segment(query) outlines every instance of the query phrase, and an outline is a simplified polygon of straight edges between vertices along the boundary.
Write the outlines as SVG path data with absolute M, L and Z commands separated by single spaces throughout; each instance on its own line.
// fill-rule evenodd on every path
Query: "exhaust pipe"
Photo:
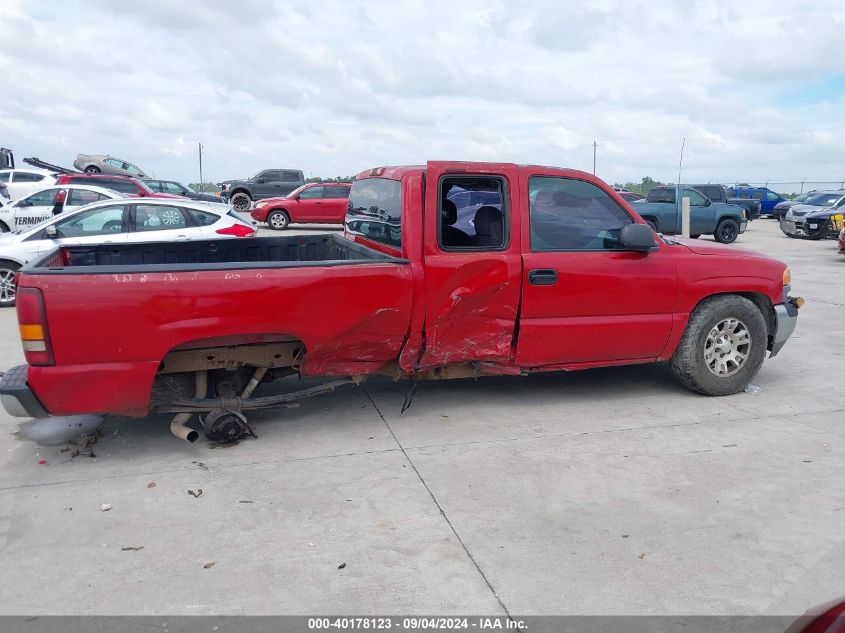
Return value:
M 192 418 L 193 413 L 177 413 L 173 419 L 170 426 L 171 433 L 177 437 L 190 443 L 196 442 L 199 438 L 199 432 L 184 425 Z M 204 370 L 195 372 L 195 399 L 204 399 L 207 394 L 207 371 Z

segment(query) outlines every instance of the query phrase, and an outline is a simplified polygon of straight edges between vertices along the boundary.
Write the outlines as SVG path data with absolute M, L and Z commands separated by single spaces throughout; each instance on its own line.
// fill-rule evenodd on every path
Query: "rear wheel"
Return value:
M 714 238 L 719 242 L 725 244 L 729 244 L 735 241 L 739 234 L 739 225 L 737 221 L 729 218 L 727 218 L 720 221 L 714 233 Z
M 85 173 L 92 174 L 96 174 L 101 173 L 101 169 L 94 165 L 90 165 L 85 168 Z
M 290 218 L 286 212 L 282 210 L 277 210 L 270 213 L 267 218 L 267 223 L 270 228 L 276 230 L 283 230 L 287 228 L 290 222 Z
M 17 263 L 6 260 L 0 260 L 0 307 L 11 307 L 15 305 L 15 297 L 16 293 L 15 282 L 15 276 L 20 267 Z
M 699 304 L 691 316 L 681 340 L 670 361 L 671 370 L 677 379 L 688 388 L 706 395 L 717 396 L 729 395 L 741 391 L 759 371 L 765 355 L 768 332 L 766 321 L 757 306 L 746 298 L 734 295 L 723 295 L 706 299 Z
M 649 219 L 645 219 L 646 224 L 648 224 L 656 233 L 657 231 L 657 226 L 655 222 Z
M 238 192 L 230 197 L 230 202 L 236 211 L 243 212 L 249 210 L 252 203 L 251 197 L 246 192 Z

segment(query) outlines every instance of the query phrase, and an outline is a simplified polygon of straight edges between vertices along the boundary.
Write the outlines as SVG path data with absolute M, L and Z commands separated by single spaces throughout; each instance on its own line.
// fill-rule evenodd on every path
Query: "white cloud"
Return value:
M 86 9 L 42 0 L 5 0 L 0 30 L 0 73 L 6 85 L 0 107 L 0 145 L 56 163 L 70 164 L 77 152 L 114 153 L 158 174 L 188 181 L 197 179 L 196 142 L 204 142 L 204 174 L 216 180 L 247 175 L 266 167 L 296 167 L 318 175 L 353 174 L 373 165 L 419 163 L 428 159 L 507 160 L 592 169 L 592 139 L 598 142 L 598 174 L 610 181 L 640 180 L 645 175 L 673 181 L 682 137 L 686 137 L 685 173 L 689 179 L 841 179 L 841 148 L 845 143 L 845 77 L 840 66 L 845 9 L 839 0 L 749 0 L 745 2 L 539 0 L 531 4 L 492 0 L 415 0 L 400 3 L 227 0 L 176 3 L 169 0 L 124 3 L 96 0 Z

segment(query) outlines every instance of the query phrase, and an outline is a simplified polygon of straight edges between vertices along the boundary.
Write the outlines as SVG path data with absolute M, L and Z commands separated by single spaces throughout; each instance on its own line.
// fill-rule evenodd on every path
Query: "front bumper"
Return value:
M 27 384 L 27 365 L 20 365 L 12 368 L 0 377 L 0 402 L 8 414 L 17 417 L 42 418 L 49 417 L 49 414 Z
M 787 297 L 784 303 L 775 306 L 775 329 L 770 349 L 771 353 L 769 357 L 773 357 L 778 354 L 794 331 L 797 323 L 799 306 L 804 303 L 802 298 Z
M 835 228 L 837 225 L 837 217 L 835 216 L 817 218 L 813 217 L 785 217 L 780 220 L 780 228 L 785 234 L 803 237 L 827 236 L 836 233 Z

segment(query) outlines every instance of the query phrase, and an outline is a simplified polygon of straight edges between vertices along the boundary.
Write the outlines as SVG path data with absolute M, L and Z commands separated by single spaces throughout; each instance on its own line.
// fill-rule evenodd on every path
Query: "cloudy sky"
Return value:
M 685 136 L 684 181 L 838 181 L 845 178 L 845 8 L 843 0 L 637 1 L 402 0 L 397 2 L 226 0 L 53 1 L 0 0 L 0 147 L 68 166 L 78 153 L 110 153 L 130 160 L 159 177 L 198 181 L 196 142 L 203 141 L 205 180 L 245 177 L 265 167 L 301 168 L 310 176 L 348 175 L 376 165 L 419 163 L 429 159 L 516 161 L 592 169 L 593 139 L 598 143 L 597 174 L 610 182 L 638 181 L 644 176 L 675 182 L 681 141 Z

